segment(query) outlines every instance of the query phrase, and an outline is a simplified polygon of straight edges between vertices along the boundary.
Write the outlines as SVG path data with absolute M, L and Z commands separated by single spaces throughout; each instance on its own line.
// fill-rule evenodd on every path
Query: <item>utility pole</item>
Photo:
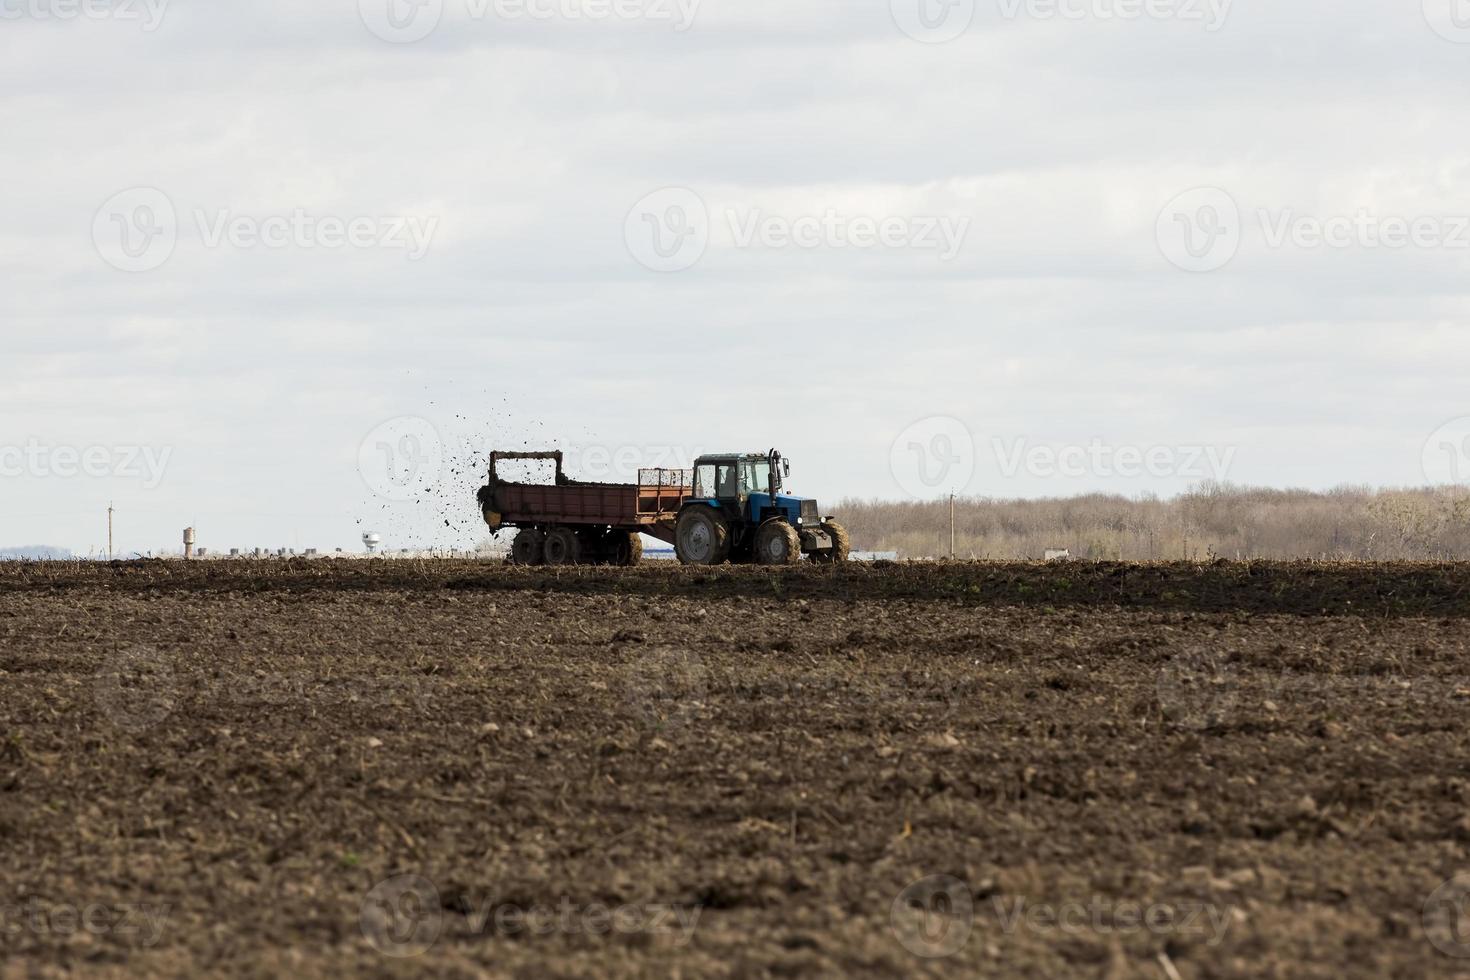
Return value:
M 108 545 L 107 552 L 108 560 L 112 560 L 114 555 L 113 546 L 113 522 L 114 506 L 110 501 L 108 509 Z
M 955 557 L 956 553 L 955 514 L 955 501 L 956 495 L 953 491 L 950 495 L 950 557 L 952 561 Z

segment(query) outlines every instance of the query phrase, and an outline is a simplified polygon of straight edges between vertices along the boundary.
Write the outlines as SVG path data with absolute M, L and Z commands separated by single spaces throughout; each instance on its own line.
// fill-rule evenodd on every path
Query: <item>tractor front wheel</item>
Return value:
M 762 565 L 794 565 L 801 557 L 801 546 L 799 534 L 790 523 L 782 519 L 772 519 L 763 524 L 756 533 L 755 549 L 757 562 Z
M 687 565 L 721 565 L 728 557 L 730 545 L 728 525 L 723 516 L 710 507 L 695 506 L 687 509 L 680 515 L 676 527 L 676 555 L 681 563 Z
M 833 564 L 846 562 L 850 554 L 850 537 L 846 529 L 835 521 L 826 521 L 820 525 L 834 544 L 831 548 L 812 552 L 809 557 L 813 563 L 824 564 Z

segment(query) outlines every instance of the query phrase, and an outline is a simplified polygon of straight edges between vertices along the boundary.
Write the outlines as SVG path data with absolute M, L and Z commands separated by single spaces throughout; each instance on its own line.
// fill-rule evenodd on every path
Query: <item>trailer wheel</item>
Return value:
M 511 552 L 512 563 L 519 565 L 541 565 L 544 559 L 543 545 L 544 538 L 540 531 L 532 528 L 524 528 L 518 532 L 512 543 Z
M 618 566 L 629 567 L 638 565 L 641 561 L 643 549 L 642 539 L 639 532 L 611 531 L 606 540 L 606 550 L 611 564 Z
M 796 563 L 801 557 L 800 538 L 795 528 L 785 519 L 774 519 L 766 522 L 758 529 L 755 543 L 756 561 L 762 565 L 790 565 Z
M 562 527 L 554 529 L 547 535 L 544 546 L 544 554 L 547 565 L 564 565 L 579 564 L 582 553 L 582 541 L 573 529 Z
M 728 525 L 723 516 L 708 506 L 697 505 L 688 508 L 680 515 L 676 528 L 676 554 L 681 563 L 687 565 L 721 565 L 728 557 L 730 545 Z
M 846 529 L 840 524 L 835 521 L 825 521 L 820 526 L 832 540 L 834 544 L 832 548 L 810 553 L 810 558 L 813 563 L 826 564 L 833 564 L 846 562 L 850 554 L 850 537 Z

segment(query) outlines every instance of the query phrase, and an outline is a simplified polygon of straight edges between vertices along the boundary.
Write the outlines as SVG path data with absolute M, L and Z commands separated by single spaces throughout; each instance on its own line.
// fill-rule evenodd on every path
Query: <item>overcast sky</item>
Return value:
M 397 545 L 471 546 L 484 537 L 471 496 L 488 448 L 564 447 L 580 477 L 626 477 L 639 460 L 671 466 L 701 451 L 782 449 L 792 459 L 795 490 L 822 498 L 1176 492 L 1204 478 L 1286 487 L 1470 481 L 1470 125 L 1470 5 L 1420 0 L 580 0 L 171 0 L 0 0 L 0 324 L 0 544 L 105 548 L 105 506 L 116 501 L 119 552 L 175 547 L 187 523 L 206 547 L 355 548 L 366 529 Z

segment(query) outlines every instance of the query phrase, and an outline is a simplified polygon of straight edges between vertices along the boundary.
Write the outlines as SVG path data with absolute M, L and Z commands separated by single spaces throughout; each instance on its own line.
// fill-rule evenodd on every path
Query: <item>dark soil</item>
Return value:
M 463 562 L 0 564 L 0 961 L 19 975 L 73 971 L 137 974 L 608 976 L 974 975 L 1056 977 L 1432 976 L 1453 974 L 1470 953 L 1470 835 L 1469 567 L 1457 565 L 1193 564 L 931 564 L 792 569 L 517 569 Z

